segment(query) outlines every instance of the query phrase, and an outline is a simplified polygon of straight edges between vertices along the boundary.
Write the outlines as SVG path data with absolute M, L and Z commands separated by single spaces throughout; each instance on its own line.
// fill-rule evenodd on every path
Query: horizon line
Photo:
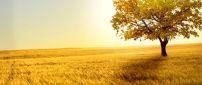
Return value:
M 0 50 L 0 52 L 5 51 L 14 51 L 29 50 L 52 50 L 50 49 L 55 50 L 59 49 L 57 50 L 62 49 L 78 49 L 93 48 L 128 48 L 132 47 L 130 48 L 137 47 L 151 47 L 156 46 L 154 47 L 159 46 L 161 45 L 159 44 L 160 45 L 156 44 L 151 44 L 153 45 L 138 45 L 124 46 L 96 46 L 98 47 L 94 46 L 88 46 L 84 47 L 86 46 L 76 47 L 66 47 L 62 48 L 64 47 L 59 48 L 61 47 L 56 48 L 58 47 L 53 48 L 49 47 L 51 48 L 26 48 L 22 49 L 24 48 L 20 49 L 12 49 Z M 184 45 L 188 45 L 192 44 L 197 45 L 198 44 L 202 44 L 202 42 L 194 42 L 190 43 L 171 43 L 166 46 Z

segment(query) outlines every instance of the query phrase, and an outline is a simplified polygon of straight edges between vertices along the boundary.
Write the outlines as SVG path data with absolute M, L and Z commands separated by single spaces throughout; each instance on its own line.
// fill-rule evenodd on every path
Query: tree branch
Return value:
M 159 20 L 154 17 L 154 15 L 151 16 L 152 18 L 153 19 L 157 22 L 161 22 Z
M 164 41 L 162 42 L 165 42 L 167 45 L 168 39 L 167 37 L 164 37 Z
M 151 34 L 153 32 L 148 26 L 144 20 L 143 18 L 142 21 L 145 26 L 149 31 Z
M 159 35 L 158 38 L 161 43 L 163 42 L 161 38 L 160 37 Z

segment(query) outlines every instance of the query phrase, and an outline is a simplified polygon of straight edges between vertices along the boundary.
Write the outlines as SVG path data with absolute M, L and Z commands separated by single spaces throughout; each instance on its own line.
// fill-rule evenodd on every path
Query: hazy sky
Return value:
M 128 46 L 159 44 L 158 41 L 126 41 L 119 39 L 121 38 L 116 37 L 116 33 L 111 26 L 110 19 L 111 21 L 111 16 L 115 13 L 114 8 L 112 4 L 112 0 L 0 0 L 0 49 L 24 49 L 47 48 L 55 48 L 78 47 L 96 47 Z M 193 42 L 197 43 L 202 42 L 202 32 L 200 32 L 201 37 L 195 38 L 191 37 L 191 39 L 185 39 L 179 38 L 170 42 L 171 43 L 193 43 Z

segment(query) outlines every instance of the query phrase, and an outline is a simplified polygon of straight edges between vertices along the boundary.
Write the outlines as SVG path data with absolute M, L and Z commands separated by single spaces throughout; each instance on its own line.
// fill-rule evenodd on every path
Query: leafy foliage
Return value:
M 114 5 L 116 9 L 116 13 L 111 20 L 113 28 L 115 29 L 120 36 L 125 38 L 125 40 L 132 39 L 136 40 L 137 39 L 141 38 L 153 40 L 157 39 L 166 41 L 169 40 L 173 39 L 177 36 L 183 35 L 186 38 L 190 38 L 191 34 L 192 35 L 196 37 L 199 36 L 197 32 L 202 30 L 202 14 L 200 11 L 202 8 L 202 1 L 200 0 L 114 0 Z

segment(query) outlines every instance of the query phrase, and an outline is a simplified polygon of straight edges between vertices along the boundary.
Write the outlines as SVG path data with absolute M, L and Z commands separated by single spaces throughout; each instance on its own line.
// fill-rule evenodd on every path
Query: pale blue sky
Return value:
M 158 41 L 127 41 L 121 40 L 117 37 L 115 32 L 111 26 L 110 20 L 115 11 L 114 10 L 111 0 L 0 0 L 0 12 L 1 10 L 0 19 L 0 50 L 9 49 L 23 49 L 56 48 L 81 47 L 102 47 L 125 46 L 131 46 L 142 45 L 159 44 Z M 192 36 L 190 40 L 186 39 L 179 38 L 177 39 L 170 42 L 172 43 L 183 43 L 181 42 L 190 43 L 197 43 L 202 42 L 202 37 L 194 38 Z

